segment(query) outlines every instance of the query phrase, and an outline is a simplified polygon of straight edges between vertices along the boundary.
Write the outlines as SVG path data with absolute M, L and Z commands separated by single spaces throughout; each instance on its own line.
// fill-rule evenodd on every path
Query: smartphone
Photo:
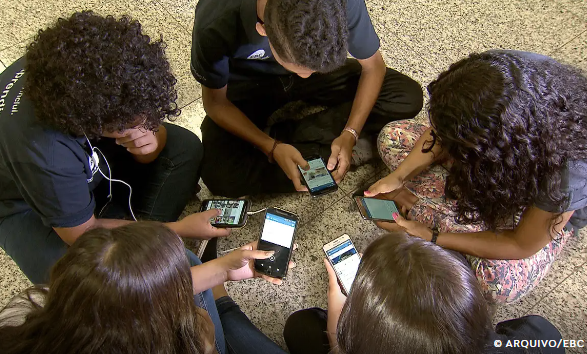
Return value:
M 396 205 L 393 201 L 385 199 L 371 198 L 360 196 L 356 196 L 355 201 L 361 214 L 364 219 L 369 220 L 395 222 L 392 215 L 394 213 L 400 213 Z
M 313 156 L 306 159 L 310 167 L 307 171 L 298 166 L 303 178 L 305 184 L 308 188 L 310 195 L 314 197 L 336 191 L 338 187 L 336 183 L 332 177 L 330 172 L 327 168 L 322 158 L 318 156 Z
M 292 254 L 294 241 L 295 232 L 298 224 L 298 218 L 295 214 L 276 208 L 268 208 L 265 214 L 265 219 L 263 228 L 257 249 L 267 251 L 275 251 L 274 255 L 266 259 L 258 259 L 254 261 L 255 269 L 259 272 L 275 278 L 284 278 L 287 274 L 289 262 Z
M 360 264 L 360 257 L 355 247 L 347 234 L 344 234 L 338 238 L 324 245 L 323 249 L 338 278 L 341 288 L 346 295 L 348 295 L 351 289 L 352 284 L 354 280 Z
M 242 227 L 246 224 L 247 218 L 247 214 L 250 204 L 250 200 L 240 199 L 210 199 L 202 201 L 200 212 L 206 211 L 212 209 L 221 209 L 221 214 L 210 221 L 212 225 L 219 228 L 235 228 Z

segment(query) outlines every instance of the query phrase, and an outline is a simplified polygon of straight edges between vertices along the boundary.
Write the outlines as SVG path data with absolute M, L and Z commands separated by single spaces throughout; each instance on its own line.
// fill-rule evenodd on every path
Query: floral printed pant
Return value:
M 568 238 L 572 235 L 572 231 L 564 230 L 561 236 L 553 240 L 542 249 L 534 255 L 528 258 L 516 260 L 497 260 L 480 258 L 469 255 L 465 255 L 480 284 L 486 300 L 492 303 L 511 303 L 521 298 L 530 292 L 546 275 L 555 259 L 560 253 Z M 424 223 L 430 227 L 435 226 L 442 232 L 473 232 L 484 231 L 480 226 L 459 224 L 455 221 L 453 209 L 455 201 L 445 199 L 444 190 L 448 169 L 441 165 L 433 165 L 406 183 L 406 187 L 414 193 L 420 200 L 410 209 L 408 218 Z M 428 127 L 410 120 L 389 122 L 383 129 L 379 135 L 378 140 L 379 153 L 387 166 L 393 171 L 410 152 L 419 138 Z

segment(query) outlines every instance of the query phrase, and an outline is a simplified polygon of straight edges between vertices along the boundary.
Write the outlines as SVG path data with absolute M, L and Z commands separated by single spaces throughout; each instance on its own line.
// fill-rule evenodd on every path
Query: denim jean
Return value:
M 168 141 L 156 160 L 148 164 L 139 164 L 122 146 L 100 146 L 111 166 L 113 178 L 124 180 L 132 186 L 132 206 L 137 219 L 167 222 L 177 220 L 188 201 L 194 194 L 199 178 L 199 168 L 203 152 L 201 143 L 195 134 L 179 126 L 165 123 Z M 17 264 L 26 276 L 35 284 L 47 283 L 50 268 L 66 251 L 68 247 L 51 227 L 43 224 L 41 216 L 30 210 L 0 219 L 0 246 Z M 113 200 L 108 204 L 103 213 L 97 214 L 107 202 L 108 181 L 103 180 L 93 192 L 96 200 L 95 216 L 100 218 L 129 219 L 128 204 L 129 188 L 117 182 L 113 184 Z
M 214 301 L 211 289 L 203 292 L 194 296 L 196 304 L 207 311 L 215 327 L 215 333 L 216 347 L 219 354 L 247 354 L 251 353 L 260 354 L 286 354 L 283 350 L 273 342 L 254 326 L 246 315 L 241 311 L 239 307 L 229 296 L 225 296 Z M 199 265 L 201 262 L 191 251 L 186 250 L 191 266 Z

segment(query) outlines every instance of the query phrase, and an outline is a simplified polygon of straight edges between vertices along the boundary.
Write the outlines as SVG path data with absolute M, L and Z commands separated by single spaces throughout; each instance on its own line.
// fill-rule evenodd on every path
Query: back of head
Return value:
M 190 268 L 181 239 L 162 224 L 145 222 L 132 224 L 114 229 L 94 229 L 82 235 L 52 269 L 48 292 L 44 306 L 30 313 L 23 325 L 16 327 L 0 327 L 0 348 L 3 353 L 129 353 L 203 353 L 202 336 L 206 331 L 203 327 L 204 321 L 194 304 Z
M 178 96 L 174 86 L 176 82 L 164 53 L 165 45 L 162 41 L 151 41 L 150 37 L 142 33 L 141 23 L 124 16 L 119 19 L 109 16 L 103 17 L 88 11 L 75 13 L 67 19 L 61 18 L 49 28 L 39 31 L 34 40 L 27 48 L 25 71 L 25 93 L 32 101 L 39 121 L 59 131 L 77 136 L 85 134 L 90 138 L 100 136 L 105 131 L 119 131 L 139 123 L 146 129 L 153 130 L 167 117 L 179 115 L 179 111 L 175 102 Z
M 448 252 L 436 245 L 417 238 L 398 233 L 384 236 L 371 244 L 365 252 L 350 294 L 343 309 L 338 325 L 338 343 L 342 354 L 386 353 L 419 354 L 478 354 L 482 352 L 490 326 L 490 319 L 485 301 L 475 278 L 468 267 Z
M 264 12 L 265 28 L 269 41 L 279 56 L 284 60 L 290 63 L 305 67 L 318 72 L 328 72 L 336 69 L 343 65 L 347 55 L 348 40 L 348 29 L 346 11 L 346 1 L 338 0 L 268 0 Z

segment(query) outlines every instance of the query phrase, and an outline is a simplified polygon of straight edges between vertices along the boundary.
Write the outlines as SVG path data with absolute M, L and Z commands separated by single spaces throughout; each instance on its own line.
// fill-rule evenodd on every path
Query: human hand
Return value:
M 297 191 L 308 191 L 307 187 L 303 186 L 301 180 L 301 175 L 298 166 L 305 170 L 309 170 L 309 165 L 307 161 L 305 161 L 300 152 L 293 146 L 288 144 L 280 143 L 275 148 L 273 154 L 274 159 L 285 173 L 289 179 L 293 182 L 294 186 Z
M 347 298 L 342 292 L 335 272 L 330 263 L 327 259 L 324 259 L 324 263 L 328 274 L 328 281 L 329 281 L 327 293 L 328 304 L 327 319 L 327 329 L 331 342 L 335 343 L 336 341 L 337 326 L 340 315 Z
M 370 186 L 368 190 L 364 192 L 364 195 L 368 197 L 373 197 L 379 194 L 385 193 L 389 193 L 403 187 L 403 180 L 397 176 L 393 171 L 392 173 L 385 177 L 381 179 L 372 185 Z
M 254 264 L 255 259 L 265 259 L 271 257 L 274 253 L 274 251 L 263 251 L 257 250 L 257 243 L 253 242 L 246 245 L 219 258 L 223 263 L 227 272 L 226 280 L 235 281 L 260 277 L 273 284 L 278 285 L 282 284 L 282 279 L 273 278 L 255 271 Z M 290 261 L 288 268 L 290 269 L 296 266 L 295 262 Z
M 418 221 L 408 220 L 404 218 L 398 213 L 392 213 L 395 223 L 383 222 L 376 222 L 377 226 L 378 226 L 389 231 L 404 231 L 413 236 L 421 238 L 431 242 L 433 231 L 424 224 Z
M 211 220 L 221 214 L 221 210 L 217 209 L 211 209 L 206 211 L 189 215 L 181 220 L 171 224 L 173 230 L 175 230 L 178 235 L 182 237 L 188 237 L 208 240 L 215 237 L 222 237 L 230 235 L 230 229 L 221 228 L 217 228 L 211 225 Z
M 354 136 L 349 133 L 344 134 L 344 132 L 331 143 L 331 154 L 328 160 L 327 166 L 328 170 L 333 171 L 332 176 L 337 184 L 341 182 L 345 175 L 349 170 L 352 157 L 352 150 L 356 142 Z
M 166 128 L 162 125 L 160 125 L 157 131 L 150 131 L 140 127 L 128 129 L 120 133 L 116 139 L 116 144 L 120 145 L 126 148 L 128 152 L 134 155 L 147 155 L 157 151 L 161 145 L 164 145 L 166 138 Z

